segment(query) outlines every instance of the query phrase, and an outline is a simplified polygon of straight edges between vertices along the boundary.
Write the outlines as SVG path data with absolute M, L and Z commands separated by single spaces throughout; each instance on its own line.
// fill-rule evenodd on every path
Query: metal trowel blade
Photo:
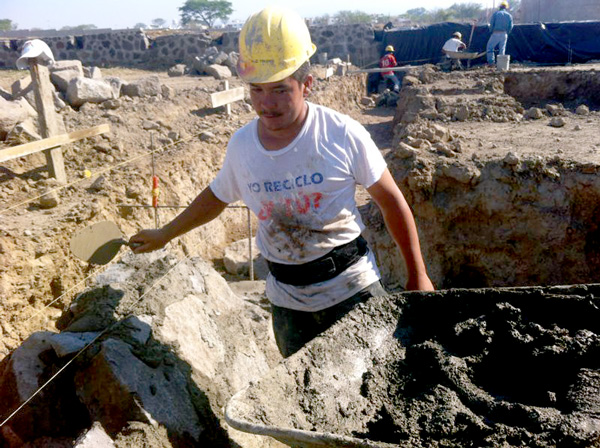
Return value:
M 116 256 L 122 245 L 128 245 L 127 241 L 123 239 L 123 235 L 115 223 L 108 221 L 104 221 L 93 224 L 87 227 L 76 234 L 71 238 L 70 245 L 71 252 L 77 257 L 91 264 L 103 265 L 108 263 Z

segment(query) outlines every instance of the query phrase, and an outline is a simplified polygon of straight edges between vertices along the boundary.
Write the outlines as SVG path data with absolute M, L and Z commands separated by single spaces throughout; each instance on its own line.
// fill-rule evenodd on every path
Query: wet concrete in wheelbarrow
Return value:
M 407 293 L 375 298 L 351 313 L 341 322 L 231 401 L 228 416 L 260 429 L 261 434 L 281 436 L 293 441 L 297 432 L 313 432 L 320 443 L 297 442 L 295 446 L 508 447 L 553 447 L 600 446 L 600 284 L 556 287 L 500 288 L 440 291 L 436 293 Z

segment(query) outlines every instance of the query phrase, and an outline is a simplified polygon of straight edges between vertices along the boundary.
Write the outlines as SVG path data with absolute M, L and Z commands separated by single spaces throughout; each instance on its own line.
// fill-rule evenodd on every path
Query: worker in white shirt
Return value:
M 463 68 L 459 58 L 452 58 L 449 52 L 458 52 L 466 49 L 466 44 L 462 40 L 462 34 L 457 31 L 452 34 L 452 38 L 448 39 L 445 43 L 442 48 L 442 52 L 446 55 L 446 61 L 442 65 L 451 71 L 454 65 L 457 68 Z

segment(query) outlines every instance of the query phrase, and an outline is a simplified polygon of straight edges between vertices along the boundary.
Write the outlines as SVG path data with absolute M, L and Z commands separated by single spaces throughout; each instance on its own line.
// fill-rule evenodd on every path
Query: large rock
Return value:
M 60 382 L 46 390 L 27 411 L 18 414 L 4 426 L 0 441 L 11 448 L 30 443 L 34 446 L 51 446 L 52 440 L 72 440 L 71 446 L 82 443 L 95 420 L 118 446 L 141 446 L 139 431 L 153 437 L 156 442 L 146 446 L 241 446 L 249 448 L 278 447 L 282 445 L 264 438 L 240 433 L 228 427 L 223 420 L 223 407 L 234 393 L 264 374 L 281 359 L 271 334 L 269 313 L 262 306 L 235 294 L 210 265 L 201 259 L 178 261 L 161 251 L 146 255 L 126 254 L 120 263 L 113 264 L 96 278 L 96 287 L 81 294 L 56 324 L 62 333 L 36 332 L 18 349 L 0 363 L 0 415 L 4 415 L 34 392 L 45 379 L 77 353 L 77 361 L 59 376 Z
M 61 92 L 66 93 L 71 80 L 82 76 L 78 71 L 74 70 L 61 70 L 59 71 L 53 72 L 50 74 L 50 78 L 55 87 Z
M 50 67 L 49 71 L 52 73 L 56 73 L 62 71 L 73 71 L 77 72 L 79 76 L 83 77 L 84 75 L 83 67 L 81 61 L 77 60 L 61 60 L 56 62 Z
M 83 68 L 84 75 L 86 78 L 95 79 L 102 79 L 102 73 L 100 68 L 96 66 L 91 66 L 89 67 L 87 66 Z
M 121 90 L 124 83 L 123 82 L 120 78 L 112 76 L 108 76 L 103 78 L 105 82 L 106 82 L 111 85 L 111 86 L 113 90 L 115 99 L 120 97 L 121 95 Z
M 112 86 L 108 83 L 102 80 L 98 80 L 80 77 L 72 79 L 67 89 L 67 100 L 71 106 L 78 107 L 88 102 L 93 103 L 100 103 L 115 98 L 115 95 Z
M 161 85 L 159 77 L 156 75 L 150 75 L 152 76 L 145 77 L 129 83 L 124 83 L 121 89 L 121 94 L 133 97 L 153 96 L 157 96 L 161 94 Z
M 248 245 L 248 238 L 234 242 L 225 249 L 223 258 L 224 266 L 228 273 L 235 275 L 249 275 L 250 262 L 249 264 L 250 253 Z M 252 260 L 255 279 L 266 279 L 268 272 L 268 267 L 266 261 L 259 251 L 254 238 L 252 240 Z
M 227 79 L 232 77 L 232 72 L 228 67 L 223 65 L 212 64 L 205 67 L 204 70 L 208 75 L 212 76 L 216 79 Z
M 27 119 L 36 117 L 35 111 L 31 107 L 24 98 L 14 101 L 8 101 L 0 97 L 0 140 L 5 140 L 7 136 L 13 129 L 16 125 L 27 120 Z
M 169 77 L 175 77 L 184 76 L 188 67 L 184 64 L 177 64 L 169 68 L 167 73 Z

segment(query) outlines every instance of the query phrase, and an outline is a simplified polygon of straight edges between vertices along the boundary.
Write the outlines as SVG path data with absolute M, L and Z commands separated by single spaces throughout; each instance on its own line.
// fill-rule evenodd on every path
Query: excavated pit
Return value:
M 600 184 L 597 174 L 600 164 L 600 139 L 597 132 L 599 122 L 597 85 L 600 80 L 594 68 L 543 70 L 521 70 L 505 73 L 477 70 L 444 74 L 425 67 L 410 77 L 401 92 L 394 118 L 394 140 L 386 158 L 391 171 L 411 205 L 417 221 L 423 250 L 431 276 L 438 288 L 575 284 L 597 282 L 600 265 L 600 233 L 596 219 L 600 197 Z M 385 281 L 391 286 L 405 284 L 402 261 L 392 240 L 385 233 L 382 220 L 375 206 L 371 204 L 363 208 L 363 215 L 368 223 L 369 240 L 375 248 Z

